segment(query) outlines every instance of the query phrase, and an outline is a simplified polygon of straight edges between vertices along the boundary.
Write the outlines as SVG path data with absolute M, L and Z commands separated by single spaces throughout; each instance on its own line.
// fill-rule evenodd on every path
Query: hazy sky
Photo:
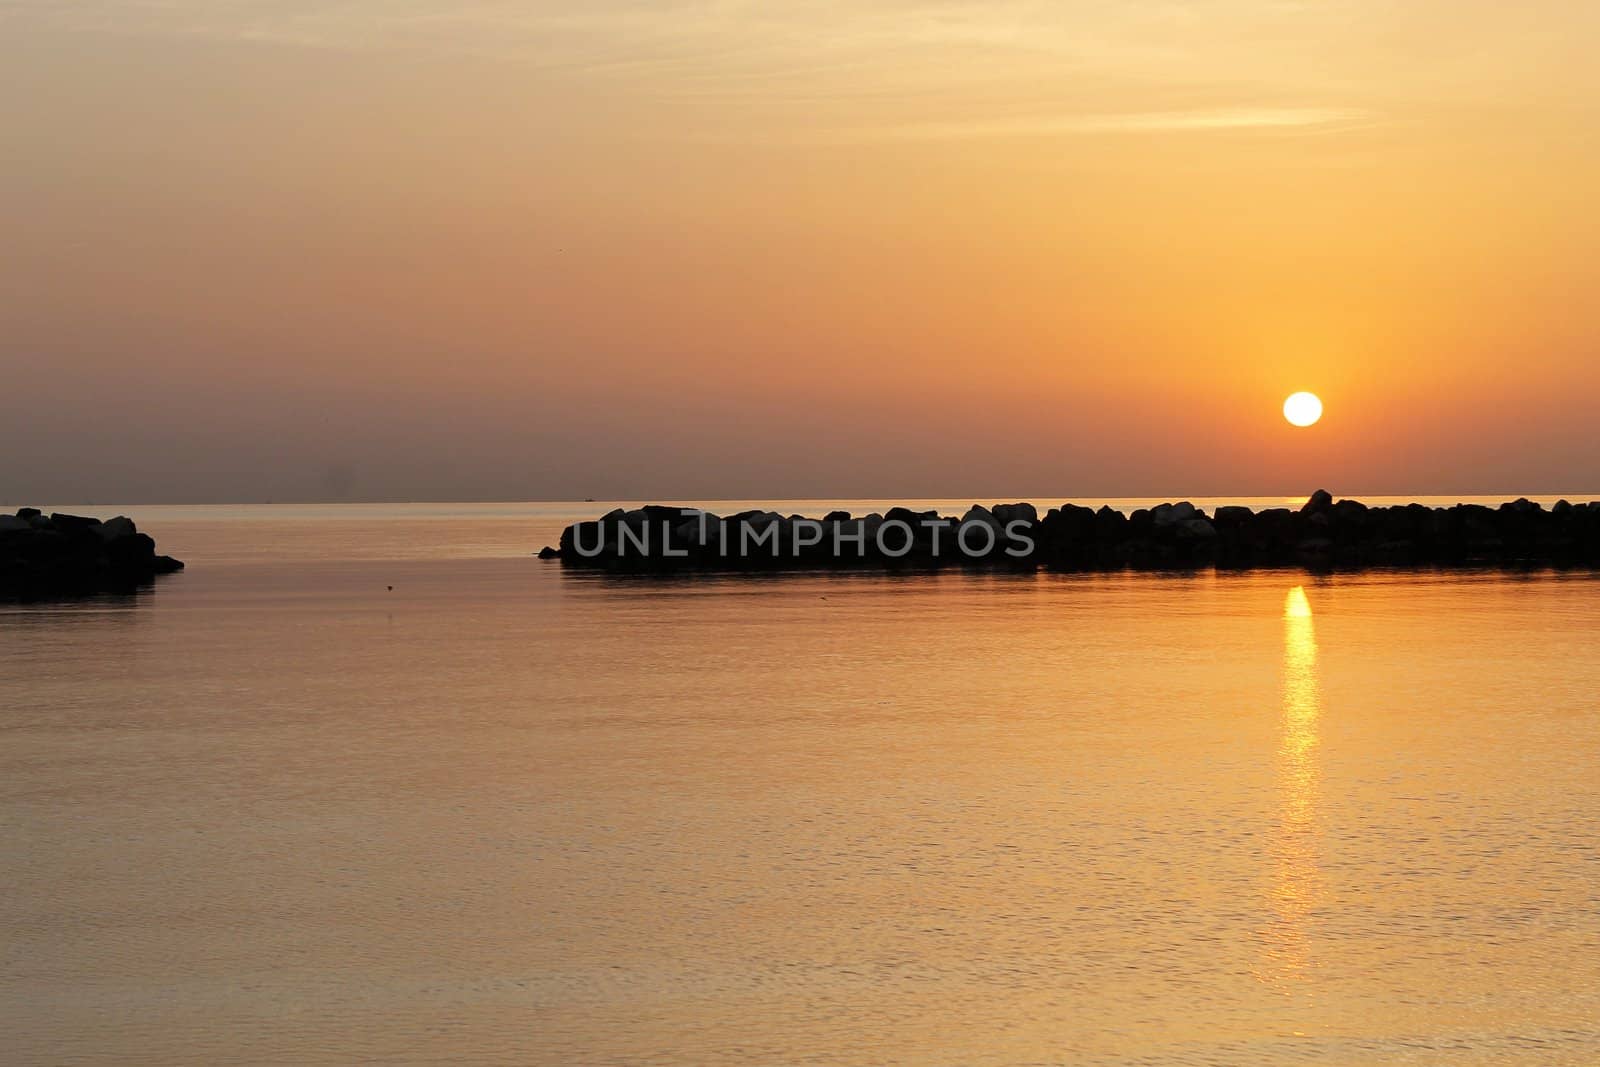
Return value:
M 0 500 L 47 501 L 953 496 L 978 498 L 1177 494 L 1562 492 L 1600 492 L 1600 63 L 1600 4 L 1571 2 L 1198 0 L 675 0 L 451 0 L 0 0 Z M 1328 416 L 1311 431 L 1288 428 L 1278 406 L 1296 388 L 1319 392 Z

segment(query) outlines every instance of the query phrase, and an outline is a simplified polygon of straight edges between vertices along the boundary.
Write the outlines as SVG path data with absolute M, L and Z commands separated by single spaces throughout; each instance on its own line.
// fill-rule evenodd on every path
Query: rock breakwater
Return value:
M 566 527 L 558 546 L 544 548 L 538 555 L 575 567 L 644 571 L 824 569 L 865 567 L 914 568 L 977 566 L 1074 570 L 1298 566 L 1323 567 L 1412 566 L 1600 566 L 1600 501 L 1545 506 L 1522 498 L 1492 507 L 1479 504 L 1373 506 L 1318 490 L 1299 508 L 1220 507 L 1210 514 L 1186 501 L 1130 511 L 1065 504 L 1041 512 L 1031 502 L 972 507 L 959 516 L 899 508 L 858 516 L 840 510 L 817 518 L 753 510 L 724 516 L 697 509 L 654 505 L 611 513 Z
M 0 515 L 0 597 L 27 598 L 82 595 L 106 592 L 128 592 L 152 581 L 156 576 L 183 569 L 183 562 L 157 553 L 154 539 L 138 531 L 132 519 L 118 517 L 106 520 L 62 513 L 44 514 L 33 508 L 22 508 L 13 515 Z

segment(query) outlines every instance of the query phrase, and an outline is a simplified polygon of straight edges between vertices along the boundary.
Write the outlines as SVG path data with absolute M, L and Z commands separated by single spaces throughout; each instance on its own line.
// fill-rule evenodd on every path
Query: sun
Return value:
M 1298 427 L 1307 427 L 1313 425 L 1321 418 L 1323 411 L 1322 401 L 1314 394 L 1302 391 L 1290 395 L 1283 403 L 1283 414 L 1288 422 Z

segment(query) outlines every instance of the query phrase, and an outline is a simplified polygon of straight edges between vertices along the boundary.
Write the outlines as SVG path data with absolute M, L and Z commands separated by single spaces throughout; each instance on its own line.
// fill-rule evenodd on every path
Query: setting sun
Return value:
M 1308 427 L 1319 421 L 1323 412 L 1322 402 L 1315 394 L 1301 391 L 1290 395 L 1283 404 L 1283 414 L 1287 421 L 1298 427 Z

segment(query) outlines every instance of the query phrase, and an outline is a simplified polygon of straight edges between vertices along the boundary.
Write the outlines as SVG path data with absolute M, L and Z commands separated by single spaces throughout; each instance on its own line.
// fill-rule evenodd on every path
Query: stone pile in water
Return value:
M 1040 514 L 1032 503 L 974 506 L 958 517 L 897 507 L 859 517 L 839 510 L 817 519 L 755 510 L 724 516 L 694 509 L 652 505 L 567 526 L 557 547 L 545 547 L 538 556 L 576 567 L 639 571 L 821 569 L 864 567 L 925 568 L 946 566 L 1041 567 L 1068 570 L 1300 566 L 1323 567 L 1404 566 L 1600 566 L 1600 502 L 1560 502 L 1548 509 L 1525 498 L 1492 507 L 1477 504 L 1372 506 L 1319 491 L 1298 509 L 1221 506 L 1211 515 L 1185 501 L 1130 512 L 1065 504 Z
M 22 508 L 14 515 L 0 515 L 0 596 L 30 598 L 131 591 L 161 575 L 183 569 L 183 562 L 156 553 L 154 539 L 138 531 L 133 521 L 123 516 L 105 520 L 61 513 L 45 515 L 35 508 Z

